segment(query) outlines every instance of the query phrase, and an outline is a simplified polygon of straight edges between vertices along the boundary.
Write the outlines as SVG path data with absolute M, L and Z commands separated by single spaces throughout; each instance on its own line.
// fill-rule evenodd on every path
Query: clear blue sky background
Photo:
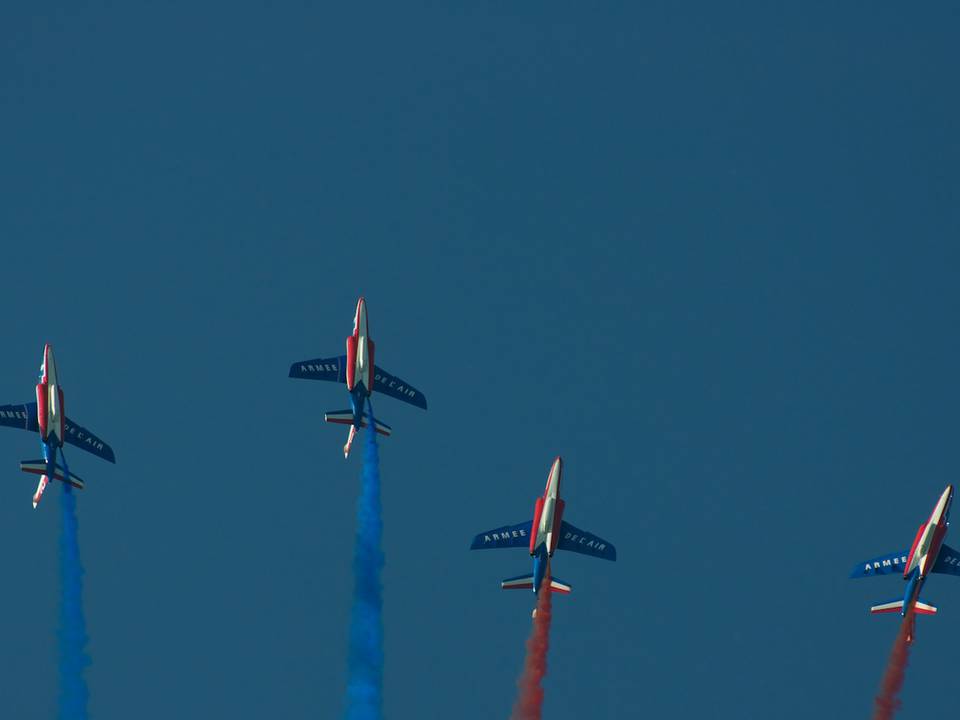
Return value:
M 868 604 L 900 594 L 898 580 L 846 581 L 853 561 L 908 545 L 945 484 L 957 481 L 960 218 L 957 70 L 960 8 L 946 2 L 808 3 L 788 11 L 774 3 L 602 3 L 380 4 L 353 11 L 341 3 L 34 3 L 0 9 L 0 238 L 4 300 L 0 401 L 30 400 L 44 341 L 55 343 L 69 414 L 112 442 L 116 467 L 69 448 L 74 470 L 89 482 L 78 502 L 91 656 L 91 714 L 100 720 L 134 717 L 337 718 L 342 710 L 358 458 L 342 460 L 343 429 L 323 425 L 322 411 L 347 406 L 341 387 L 286 378 L 291 361 L 341 352 L 358 294 L 367 295 L 380 364 L 427 392 L 429 413 L 382 398 L 376 408 L 396 433 L 381 444 L 385 522 L 386 715 L 391 718 L 505 718 L 522 660 L 533 596 L 500 593 L 498 580 L 529 569 L 525 552 L 468 553 L 474 532 L 527 518 L 555 453 L 566 457 L 567 519 L 616 543 L 616 565 L 561 553 L 554 569 L 575 591 L 557 600 L 545 707 L 550 718 L 679 717 L 776 718 L 867 717 L 897 622 L 867 615 Z M 57 496 L 30 511 L 33 483 L 16 465 L 39 450 L 35 436 L 0 431 L 3 588 L 0 715 L 49 719 L 56 701 Z M 922 620 L 904 695 L 909 716 L 949 711 L 960 622 L 960 582 L 936 576 L 925 593 L 943 615 Z

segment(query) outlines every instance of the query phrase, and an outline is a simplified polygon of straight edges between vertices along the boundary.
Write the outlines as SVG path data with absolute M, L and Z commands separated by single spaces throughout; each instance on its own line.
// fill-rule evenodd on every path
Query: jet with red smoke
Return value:
M 115 462 L 114 452 L 108 444 L 90 431 L 67 418 L 64 412 L 64 393 L 59 381 L 52 346 L 48 343 L 44 348 L 43 360 L 39 382 L 36 387 L 36 402 L 0 406 L 0 425 L 39 432 L 43 455 L 42 459 L 22 461 L 20 465 L 22 471 L 40 475 L 40 480 L 33 498 L 33 507 L 36 508 L 50 479 L 67 483 L 78 489 L 84 489 L 84 481 L 69 470 L 63 451 L 64 442 L 77 446 L 111 463 Z M 60 463 L 56 462 L 59 449 Z
M 533 574 L 504 579 L 501 584 L 502 589 L 530 589 L 537 593 L 545 576 L 549 574 L 551 591 L 567 594 L 573 589 L 570 585 L 553 576 L 549 568 L 551 559 L 557 549 L 566 550 L 612 561 L 616 561 L 616 550 L 612 544 L 591 533 L 579 529 L 562 519 L 565 503 L 559 496 L 559 491 L 563 464 L 559 455 L 551 466 L 543 495 L 536 500 L 532 519 L 513 525 L 504 526 L 478 534 L 471 544 L 470 550 L 504 548 L 527 547 L 533 559 Z
M 364 298 L 360 297 L 356 308 L 353 333 L 346 339 L 346 355 L 327 358 L 319 358 L 293 363 L 289 371 L 289 377 L 337 382 L 345 382 L 352 403 L 349 409 L 329 411 L 323 416 L 326 422 L 349 425 L 348 437 L 344 449 L 344 457 L 348 456 L 358 430 L 366 427 L 371 416 L 363 409 L 368 405 L 371 392 L 376 391 L 403 401 L 426 410 L 427 404 L 424 394 L 407 383 L 374 364 L 375 345 L 369 334 L 366 303 Z M 373 417 L 376 432 L 385 436 L 391 435 L 393 428 Z
M 920 593 L 929 573 L 960 575 L 960 552 L 945 544 L 944 540 L 949 524 L 949 514 L 954 492 L 953 485 L 948 485 L 939 498 L 928 520 L 921 524 L 909 551 L 900 551 L 857 563 L 850 574 L 851 578 L 871 577 L 901 572 L 906 585 L 904 596 L 871 607 L 871 614 L 898 613 L 911 619 L 907 634 L 907 643 L 912 642 L 915 636 L 913 620 L 916 614 L 933 615 L 937 613 L 937 607 L 920 599 Z

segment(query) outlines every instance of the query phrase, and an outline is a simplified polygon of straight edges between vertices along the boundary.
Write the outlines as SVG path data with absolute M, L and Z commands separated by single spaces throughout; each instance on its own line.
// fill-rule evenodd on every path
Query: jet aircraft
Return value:
M 937 613 L 937 607 L 920 599 L 920 591 L 930 573 L 960 575 L 960 553 L 943 543 L 949 524 L 949 515 L 954 489 L 952 485 L 948 485 L 939 498 L 928 520 L 921 524 L 909 551 L 903 550 L 858 563 L 853 569 L 849 577 L 856 578 L 886 575 L 901 571 L 906 584 L 903 599 L 897 598 L 871 607 L 871 613 L 878 614 L 899 612 L 903 616 L 909 615 L 911 624 L 907 634 L 907 641 L 911 643 L 915 635 L 914 620 L 915 614 L 933 615 Z
M 115 456 L 111 447 L 97 436 L 85 428 L 75 423 L 65 415 L 63 390 L 59 383 L 52 345 L 45 344 L 40 380 L 36 387 L 37 401 L 18 405 L 0 405 L 0 425 L 40 432 L 43 459 L 21 461 L 20 466 L 22 471 L 42 476 L 33 498 L 33 507 L 36 508 L 50 478 L 55 479 L 79 489 L 84 489 L 84 481 L 69 470 L 63 451 L 64 442 L 74 445 L 114 464 Z M 59 448 L 62 465 L 57 463 L 56 455 Z
M 371 391 L 376 391 L 403 401 L 426 410 L 427 406 L 425 395 L 407 383 L 374 364 L 374 342 L 369 336 L 366 304 L 364 298 L 360 297 L 356 308 L 353 333 L 346 340 L 346 355 L 295 362 L 290 368 L 289 377 L 346 383 L 350 395 L 351 408 L 326 412 L 324 416 L 326 422 L 349 425 L 348 439 L 344 447 L 344 457 L 348 457 L 358 429 L 367 427 L 367 419 L 372 416 L 372 406 L 369 415 L 364 410 L 365 402 L 369 407 Z M 393 432 L 390 426 L 374 418 L 376 432 L 388 436 Z
M 553 462 L 549 472 L 544 492 L 536 501 L 532 520 L 501 527 L 478 534 L 471 544 L 470 550 L 527 547 L 533 559 L 533 574 L 504 579 L 501 584 L 502 589 L 532 589 L 535 594 L 539 591 L 545 576 L 550 576 L 550 591 L 567 594 L 573 589 L 568 583 L 552 576 L 549 569 L 550 560 L 558 548 L 612 561 L 616 561 L 616 550 L 612 544 L 590 533 L 579 529 L 562 519 L 565 502 L 558 496 L 563 466 L 562 459 L 558 456 Z

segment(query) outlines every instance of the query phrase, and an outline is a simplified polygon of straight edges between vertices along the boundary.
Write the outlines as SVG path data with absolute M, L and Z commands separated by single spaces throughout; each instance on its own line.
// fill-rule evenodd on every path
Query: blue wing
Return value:
M 35 402 L 18 405 L 6 405 L 0 406 L 0 425 L 10 427 L 22 429 L 35 432 L 39 432 L 39 427 L 37 419 L 37 407 Z
M 477 535 L 472 542 L 470 549 L 483 549 L 529 547 L 530 533 L 532 520 L 528 520 L 521 523 L 500 527 Z
M 904 550 L 860 562 L 855 565 L 852 570 L 849 577 L 852 579 L 897 573 L 902 574 L 906 564 L 908 551 Z
M 425 396 L 418 390 L 399 378 L 389 373 L 380 367 L 375 365 L 373 390 L 403 401 L 426 410 L 427 404 Z
M 612 544 L 588 532 L 579 529 L 564 520 L 561 524 L 561 535 L 557 547 L 559 549 L 575 552 L 612 561 L 616 561 L 616 549 Z
M 105 442 L 93 433 L 66 417 L 64 424 L 64 441 L 87 451 L 110 462 L 115 464 L 115 456 L 111 447 Z M 28 430 L 39 433 L 39 425 L 37 419 L 37 407 L 35 402 L 19 405 L 8 405 L 0 406 L 0 425 Z
M 943 543 L 941 547 L 937 560 L 932 569 L 933 573 L 951 574 L 960 576 L 960 552 Z
M 288 377 L 307 379 L 332 381 L 337 382 L 345 382 L 346 355 L 329 358 L 320 358 L 298 362 L 291 365 Z
M 64 427 L 64 441 L 89 452 L 112 463 L 116 463 L 114 452 L 109 445 L 93 433 L 73 421 L 69 418 L 65 418 Z

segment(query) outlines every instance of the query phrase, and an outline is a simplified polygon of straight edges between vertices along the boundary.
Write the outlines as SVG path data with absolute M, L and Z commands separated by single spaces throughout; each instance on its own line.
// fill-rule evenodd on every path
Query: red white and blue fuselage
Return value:
M 348 392 L 368 398 L 372 390 L 374 377 L 373 370 L 375 345 L 369 335 L 366 302 L 362 296 L 358 301 L 355 314 L 353 331 L 346 341 L 347 358 L 346 369 L 346 381 Z
M 948 485 L 939 498 L 928 520 L 920 526 L 908 556 L 903 575 L 907 583 L 900 611 L 905 616 L 910 609 L 919 614 L 936 614 L 936 608 L 920 601 L 920 592 L 940 553 L 949 524 L 949 515 L 953 494 L 953 485 Z M 873 612 L 891 612 L 880 606 Z M 911 640 L 914 634 L 911 627 L 907 640 Z
M 44 353 L 39 382 L 36 387 L 38 423 L 40 428 L 41 441 L 46 444 L 52 443 L 62 448 L 64 433 L 63 391 L 58 382 L 56 366 L 51 344 L 45 344 Z
M 562 477 L 562 459 L 558 456 L 551 465 L 543 495 L 536 500 L 530 534 L 530 554 L 533 558 L 533 592 L 538 592 L 544 577 L 549 571 L 549 559 L 554 555 L 560 536 L 560 530 L 565 502 L 559 497 L 560 482 Z
M 366 302 L 364 298 L 360 297 L 356 308 L 353 332 L 346 340 L 346 385 L 350 393 L 352 416 L 347 442 L 344 447 L 344 457 L 348 456 L 353 442 L 359 429 L 365 426 L 363 419 L 365 405 L 369 403 L 374 381 L 374 358 L 375 344 L 369 336 Z
M 45 344 L 39 381 L 36 387 L 37 419 L 42 447 L 44 465 L 39 483 L 33 498 L 33 507 L 36 508 L 51 477 L 64 478 L 56 473 L 56 455 L 59 448 L 65 472 L 68 479 L 70 475 L 62 450 L 64 439 L 64 395 L 58 381 L 56 365 L 51 344 Z M 39 468 L 32 469 L 22 466 L 26 472 L 37 472 Z M 82 482 L 75 486 L 82 488 Z

